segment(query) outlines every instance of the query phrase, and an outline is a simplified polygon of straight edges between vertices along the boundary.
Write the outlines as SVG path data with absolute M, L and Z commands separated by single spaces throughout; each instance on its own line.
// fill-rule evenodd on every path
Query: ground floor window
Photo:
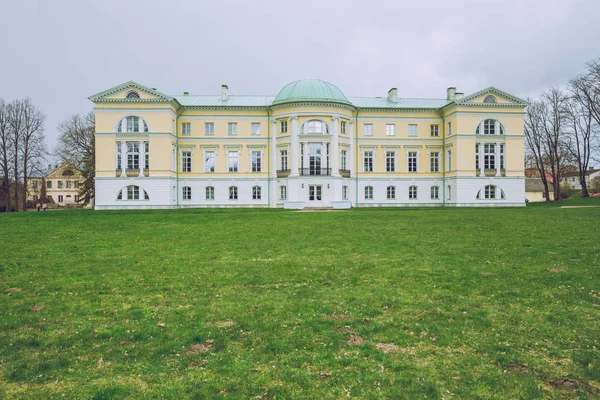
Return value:
M 283 200 L 287 200 L 287 186 L 280 186 L 280 199 Z
M 437 186 L 432 186 L 431 189 L 431 198 L 432 200 L 436 200 L 439 199 L 439 187 Z
M 409 199 L 417 199 L 417 186 L 413 186 L 415 185 L 409 187 Z
M 342 186 L 342 198 L 343 200 L 347 200 L 348 198 L 348 186 Z
M 371 186 L 365 186 L 364 193 L 364 198 L 368 200 L 373 199 L 373 187 Z
M 238 189 L 236 186 L 232 186 L 230 187 L 229 188 L 229 200 L 237 200 L 238 198 Z
M 120 191 L 118 195 L 117 200 L 149 200 L 149 197 L 146 191 L 138 186 L 134 185 L 130 185 Z
M 254 186 L 252 189 L 252 196 L 253 200 L 261 200 L 261 187 L 259 186 Z
M 215 191 L 213 186 L 207 186 L 205 189 L 206 200 L 214 200 Z
M 486 185 L 484 188 L 479 191 L 476 197 L 478 199 L 484 198 L 487 199 L 505 199 L 505 195 L 502 189 L 494 185 Z
M 187 186 L 184 186 L 183 189 L 183 200 L 191 200 L 191 187 Z
M 447 187 L 447 200 L 451 200 L 451 187 L 449 184 Z
M 58 202 L 61 203 L 64 201 L 63 195 L 58 195 Z
M 390 200 L 394 199 L 396 198 L 395 191 L 395 187 L 393 186 L 388 186 L 387 189 L 387 199 Z

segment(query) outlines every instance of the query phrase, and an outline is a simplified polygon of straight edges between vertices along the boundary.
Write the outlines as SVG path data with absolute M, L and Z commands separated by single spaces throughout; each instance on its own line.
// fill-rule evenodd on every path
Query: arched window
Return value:
M 373 187 L 371 186 L 365 186 L 364 191 L 364 196 L 366 200 L 374 199 L 373 198 Z
M 479 134 L 492 135 L 497 134 L 504 135 L 504 129 L 501 123 L 494 119 L 486 119 L 477 126 L 475 134 Z
M 480 190 L 477 194 L 476 198 L 479 199 L 505 199 L 505 195 L 503 190 L 500 188 L 494 185 L 486 185 L 485 187 Z
M 73 176 L 74 174 L 72 170 L 68 169 L 67 169 L 63 171 L 62 176 Z
M 259 186 L 253 186 L 252 191 L 252 199 L 255 200 L 261 200 L 261 187 Z
M 229 200 L 237 200 L 238 198 L 238 190 L 237 186 L 232 186 L 230 187 L 229 188 Z
M 409 187 L 409 199 L 417 199 L 418 192 L 417 191 L 417 186 L 416 186 L 413 185 Z
M 392 200 L 396 198 L 396 195 L 395 186 L 388 186 L 387 189 L 387 198 L 388 200 Z
M 497 101 L 496 97 L 492 95 L 488 95 L 484 100 L 483 102 L 486 103 L 497 103 Z
M 148 132 L 148 126 L 146 121 L 139 117 L 135 116 L 128 116 L 119 121 L 117 125 L 117 132 Z
M 138 92 L 134 91 L 131 91 L 126 94 L 126 98 L 130 98 L 139 99 L 140 97 Z
M 318 120 L 309 120 L 303 124 L 301 131 L 301 133 L 308 134 L 316 133 L 320 134 L 329 133 L 329 129 L 327 124 L 325 122 Z
M 142 188 L 138 186 L 134 185 L 129 185 L 121 190 L 118 194 L 117 200 L 149 200 L 149 197 L 146 191 Z

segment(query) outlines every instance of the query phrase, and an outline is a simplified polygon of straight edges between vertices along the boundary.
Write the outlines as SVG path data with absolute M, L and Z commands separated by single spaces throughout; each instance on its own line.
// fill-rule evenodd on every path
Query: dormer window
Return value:
M 117 132 L 148 132 L 148 126 L 146 122 L 142 119 L 136 116 L 129 116 L 124 118 L 118 123 L 117 128 Z
M 139 99 L 140 97 L 138 92 L 134 91 L 131 91 L 126 94 L 126 98 Z
M 483 102 L 486 103 L 497 103 L 497 101 L 496 97 L 492 95 L 488 95 L 484 100 Z

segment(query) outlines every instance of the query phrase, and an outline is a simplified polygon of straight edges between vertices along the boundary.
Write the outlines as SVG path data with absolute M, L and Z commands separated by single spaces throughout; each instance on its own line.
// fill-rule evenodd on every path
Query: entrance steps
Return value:
M 304 206 L 303 211 L 332 211 L 335 209 L 332 207 L 305 207 Z

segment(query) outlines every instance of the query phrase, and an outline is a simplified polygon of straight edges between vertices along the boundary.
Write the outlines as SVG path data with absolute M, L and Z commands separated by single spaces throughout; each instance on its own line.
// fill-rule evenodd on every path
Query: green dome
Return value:
M 272 104 L 274 104 L 301 101 L 324 101 L 350 103 L 346 97 L 339 88 L 327 82 L 316 79 L 306 79 L 293 82 L 285 86 L 278 94 Z

